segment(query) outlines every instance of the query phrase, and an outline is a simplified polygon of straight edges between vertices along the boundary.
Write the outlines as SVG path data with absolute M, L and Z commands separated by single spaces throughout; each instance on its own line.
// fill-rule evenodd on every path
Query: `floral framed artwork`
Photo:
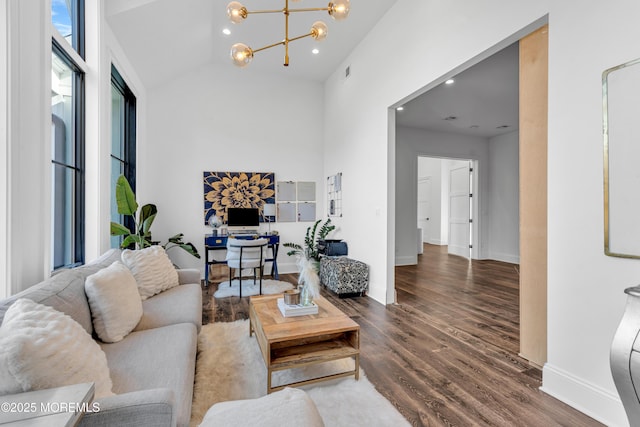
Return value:
M 263 208 L 264 204 L 275 203 L 275 186 L 274 173 L 270 172 L 203 172 L 204 196 L 204 224 L 208 224 L 211 216 L 216 215 L 223 223 L 227 223 L 227 208 L 258 208 L 260 212 L 260 221 L 264 223 Z M 276 218 L 270 217 L 268 221 L 273 222 Z

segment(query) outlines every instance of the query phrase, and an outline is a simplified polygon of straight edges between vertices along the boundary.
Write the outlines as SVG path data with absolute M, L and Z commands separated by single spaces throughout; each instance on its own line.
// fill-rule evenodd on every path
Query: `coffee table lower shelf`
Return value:
M 271 351 L 271 361 L 270 366 L 267 366 L 268 374 L 267 393 L 280 390 L 286 387 L 295 387 L 343 377 L 354 376 L 357 381 L 359 378 L 359 349 L 353 347 L 347 339 L 331 341 L 320 342 L 291 347 L 284 348 Z M 355 365 L 353 370 L 328 375 L 276 386 L 272 386 L 272 373 L 278 371 L 296 368 L 343 359 L 346 358 L 353 358 Z

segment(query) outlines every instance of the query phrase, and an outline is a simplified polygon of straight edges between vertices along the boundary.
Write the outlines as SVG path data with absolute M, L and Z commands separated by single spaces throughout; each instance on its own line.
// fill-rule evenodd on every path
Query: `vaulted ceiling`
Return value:
M 234 43 L 242 42 L 255 49 L 284 40 L 284 15 L 280 13 L 250 15 L 242 24 L 231 24 L 226 13 L 226 6 L 230 0 L 110 0 L 105 3 L 108 22 L 116 37 L 147 87 L 151 87 L 186 71 L 207 63 L 219 63 L 234 69 L 229 57 L 230 48 Z M 310 37 L 290 43 L 290 67 L 283 67 L 284 47 L 280 46 L 256 53 L 253 62 L 246 68 L 237 71 L 249 73 L 264 72 L 274 73 L 291 78 L 324 81 L 355 48 L 358 44 L 393 5 L 397 0 L 352 0 L 350 16 L 344 21 L 335 21 L 325 12 L 304 12 L 290 14 L 290 38 L 309 33 L 312 24 L 319 19 L 328 25 L 328 38 L 318 43 Z M 248 10 L 283 9 L 286 0 L 241 0 Z M 304 8 L 327 7 L 328 0 L 304 0 L 297 2 L 290 1 L 290 8 Z M 225 27 L 232 31 L 227 37 L 222 32 Z M 311 52 L 315 46 L 321 51 L 316 56 Z
M 290 37 L 308 33 L 313 22 L 320 19 L 328 25 L 328 38 L 320 43 L 308 38 L 292 42 L 290 46 L 290 66 L 283 67 L 284 48 L 279 46 L 256 53 L 252 63 L 244 69 L 239 69 L 230 62 L 229 51 L 232 44 L 242 42 L 256 49 L 280 41 L 284 38 L 284 15 L 279 13 L 250 15 L 242 24 L 232 24 L 225 13 L 229 0 L 108 0 L 105 4 L 108 23 L 146 87 L 151 88 L 205 64 L 214 63 L 240 73 L 259 73 L 320 82 L 326 80 L 342 63 L 390 8 L 395 4 L 396 0 L 351 0 L 351 13 L 346 21 L 333 21 L 326 12 L 309 12 L 290 14 Z M 455 84 L 441 85 L 407 103 L 404 110 L 397 114 L 397 124 L 437 131 L 489 137 L 516 130 L 518 125 L 518 46 L 515 44 L 455 76 Z M 248 10 L 283 9 L 285 0 L 241 0 Z M 328 0 L 290 0 L 290 8 L 326 7 Z M 321 51 L 316 56 L 311 52 L 315 46 Z M 232 33 L 227 36 L 221 31 L 227 27 Z

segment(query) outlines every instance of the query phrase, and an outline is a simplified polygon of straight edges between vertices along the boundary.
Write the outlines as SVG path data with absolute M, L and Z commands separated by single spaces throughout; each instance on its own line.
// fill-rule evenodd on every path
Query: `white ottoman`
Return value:
M 314 403 L 302 389 L 286 388 L 280 391 L 255 399 L 240 400 L 217 403 L 208 410 L 200 426 L 207 427 L 251 426 L 270 427 L 324 427 L 323 421 Z

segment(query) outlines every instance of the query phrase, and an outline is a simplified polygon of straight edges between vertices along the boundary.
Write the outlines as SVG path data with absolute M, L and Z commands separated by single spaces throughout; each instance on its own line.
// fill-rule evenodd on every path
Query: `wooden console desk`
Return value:
M 211 234 L 206 234 L 204 239 L 205 243 L 205 286 L 208 286 L 209 268 L 210 265 L 221 264 L 226 264 L 226 260 L 217 260 L 211 255 L 210 257 L 210 251 L 222 250 L 226 250 L 228 235 L 219 235 L 215 236 Z M 266 259 L 265 262 L 272 262 L 272 277 L 278 281 L 279 277 L 277 263 L 277 259 L 280 239 L 279 235 L 261 235 L 258 237 L 268 239 L 268 248 L 271 249 L 271 253 L 272 257 Z

